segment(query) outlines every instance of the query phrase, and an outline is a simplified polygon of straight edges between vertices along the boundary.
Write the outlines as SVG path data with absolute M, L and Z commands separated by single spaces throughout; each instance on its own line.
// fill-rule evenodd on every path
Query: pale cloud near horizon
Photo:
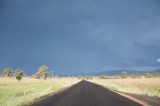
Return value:
M 158 57 L 157 62 L 160 62 L 160 58 L 159 59 Z

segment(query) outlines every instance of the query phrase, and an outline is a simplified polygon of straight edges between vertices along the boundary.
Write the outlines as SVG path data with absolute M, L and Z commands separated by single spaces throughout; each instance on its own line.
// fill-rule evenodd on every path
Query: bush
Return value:
M 153 75 L 152 73 L 153 77 L 159 78 L 160 77 L 160 73 L 153 73 Z
M 99 79 L 109 79 L 109 77 L 107 76 L 100 76 Z
M 16 79 L 19 81 L 22 79 L 24 72 L 20 69 L 16 69 L 15 74 Z
M 145 73 L 144 76 L 146 78 L 152 78 L 153 76 L 153 75 L 149 73 Z
M 122 79 L 123 79 L 128 77 L 128 73 L 126 71 L 122 71 L 124 72 L 120 72 L 122 73 L 120 74 Z
M 141 78 L 141 75 L 137 74 L 130 74 L 129 76 L 132 78 Z

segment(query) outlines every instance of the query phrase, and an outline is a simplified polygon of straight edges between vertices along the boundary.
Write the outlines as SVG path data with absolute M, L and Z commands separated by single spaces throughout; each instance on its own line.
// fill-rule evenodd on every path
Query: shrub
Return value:
M 22 79 L 24 72 L 20 69 L 16 69 L 15 74 L 16 79 L 19 81 Z
M 107 76 L 100 76 L 99 79 L 109 79 L 109 77 Z
M 153 76 L 153 75 L 149 73 L 145 73 L 144 76 L 146 78 L 152 78 Z
M 122 79 L 127 78 L 128 77 L 128 73 L 125 71 L 124 71 L 120 73 Z
M 141 75 L 137 74 L 130 74 L 129 76 L 132 78 L 141 78 Z

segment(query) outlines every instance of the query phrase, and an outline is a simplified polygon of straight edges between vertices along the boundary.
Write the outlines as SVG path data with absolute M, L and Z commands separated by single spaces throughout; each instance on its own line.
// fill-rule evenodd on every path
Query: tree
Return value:
M 47 72 L 47 76 L 46 74 L 47 78 L 53 78 L 53 71 Z
M 3 73 L 1 71 L 0 73 L 0 77 L 3 77 Z
M 120 76 L 121 74 L 121 78 L 124 78 L 122 79 L 127 78 L 128 74 L 126 71 L 122 71 L 124 72 L 121 72 Z
M 147 78 L 152 78 L 154 76 L 152 74 L 148 73 L 144 73 L 144 77 Z
M 109 79 L 109 77 L 105 75 L 103 75 L 98 78 L 100 79 Z
M 45 80 L 47 77 L 48 67 L 45 65 L 41 66 L 38 68 L 38 70 L 33 76 L 38 79 L 43 78 Z
M 3 74 L 5 77 L 9 77 L 13 76 L 13 70 L 10 68 L 8 67 L 3 69 Z
M 20 69 L 16 69 L 15 74 L 16 79 L 19 81 L 21 80 L 24 74 L 24 72 Z
M 130 74 L 129 76 L 132 78 L 141 78 L 141 75 L 139 74 Z

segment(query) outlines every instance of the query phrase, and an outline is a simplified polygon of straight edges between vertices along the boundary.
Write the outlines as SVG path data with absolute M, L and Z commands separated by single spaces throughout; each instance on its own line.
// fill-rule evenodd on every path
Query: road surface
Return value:
M 142 105 L 135 102 L 129 99 L 119 95 L 109 90 L 105 89 L 105 88 L 90 82 L 84 80 L 72 86 L 64 91 L 49 97 L 41 101 L 35 103 L 30 106 L 142 106 Z

